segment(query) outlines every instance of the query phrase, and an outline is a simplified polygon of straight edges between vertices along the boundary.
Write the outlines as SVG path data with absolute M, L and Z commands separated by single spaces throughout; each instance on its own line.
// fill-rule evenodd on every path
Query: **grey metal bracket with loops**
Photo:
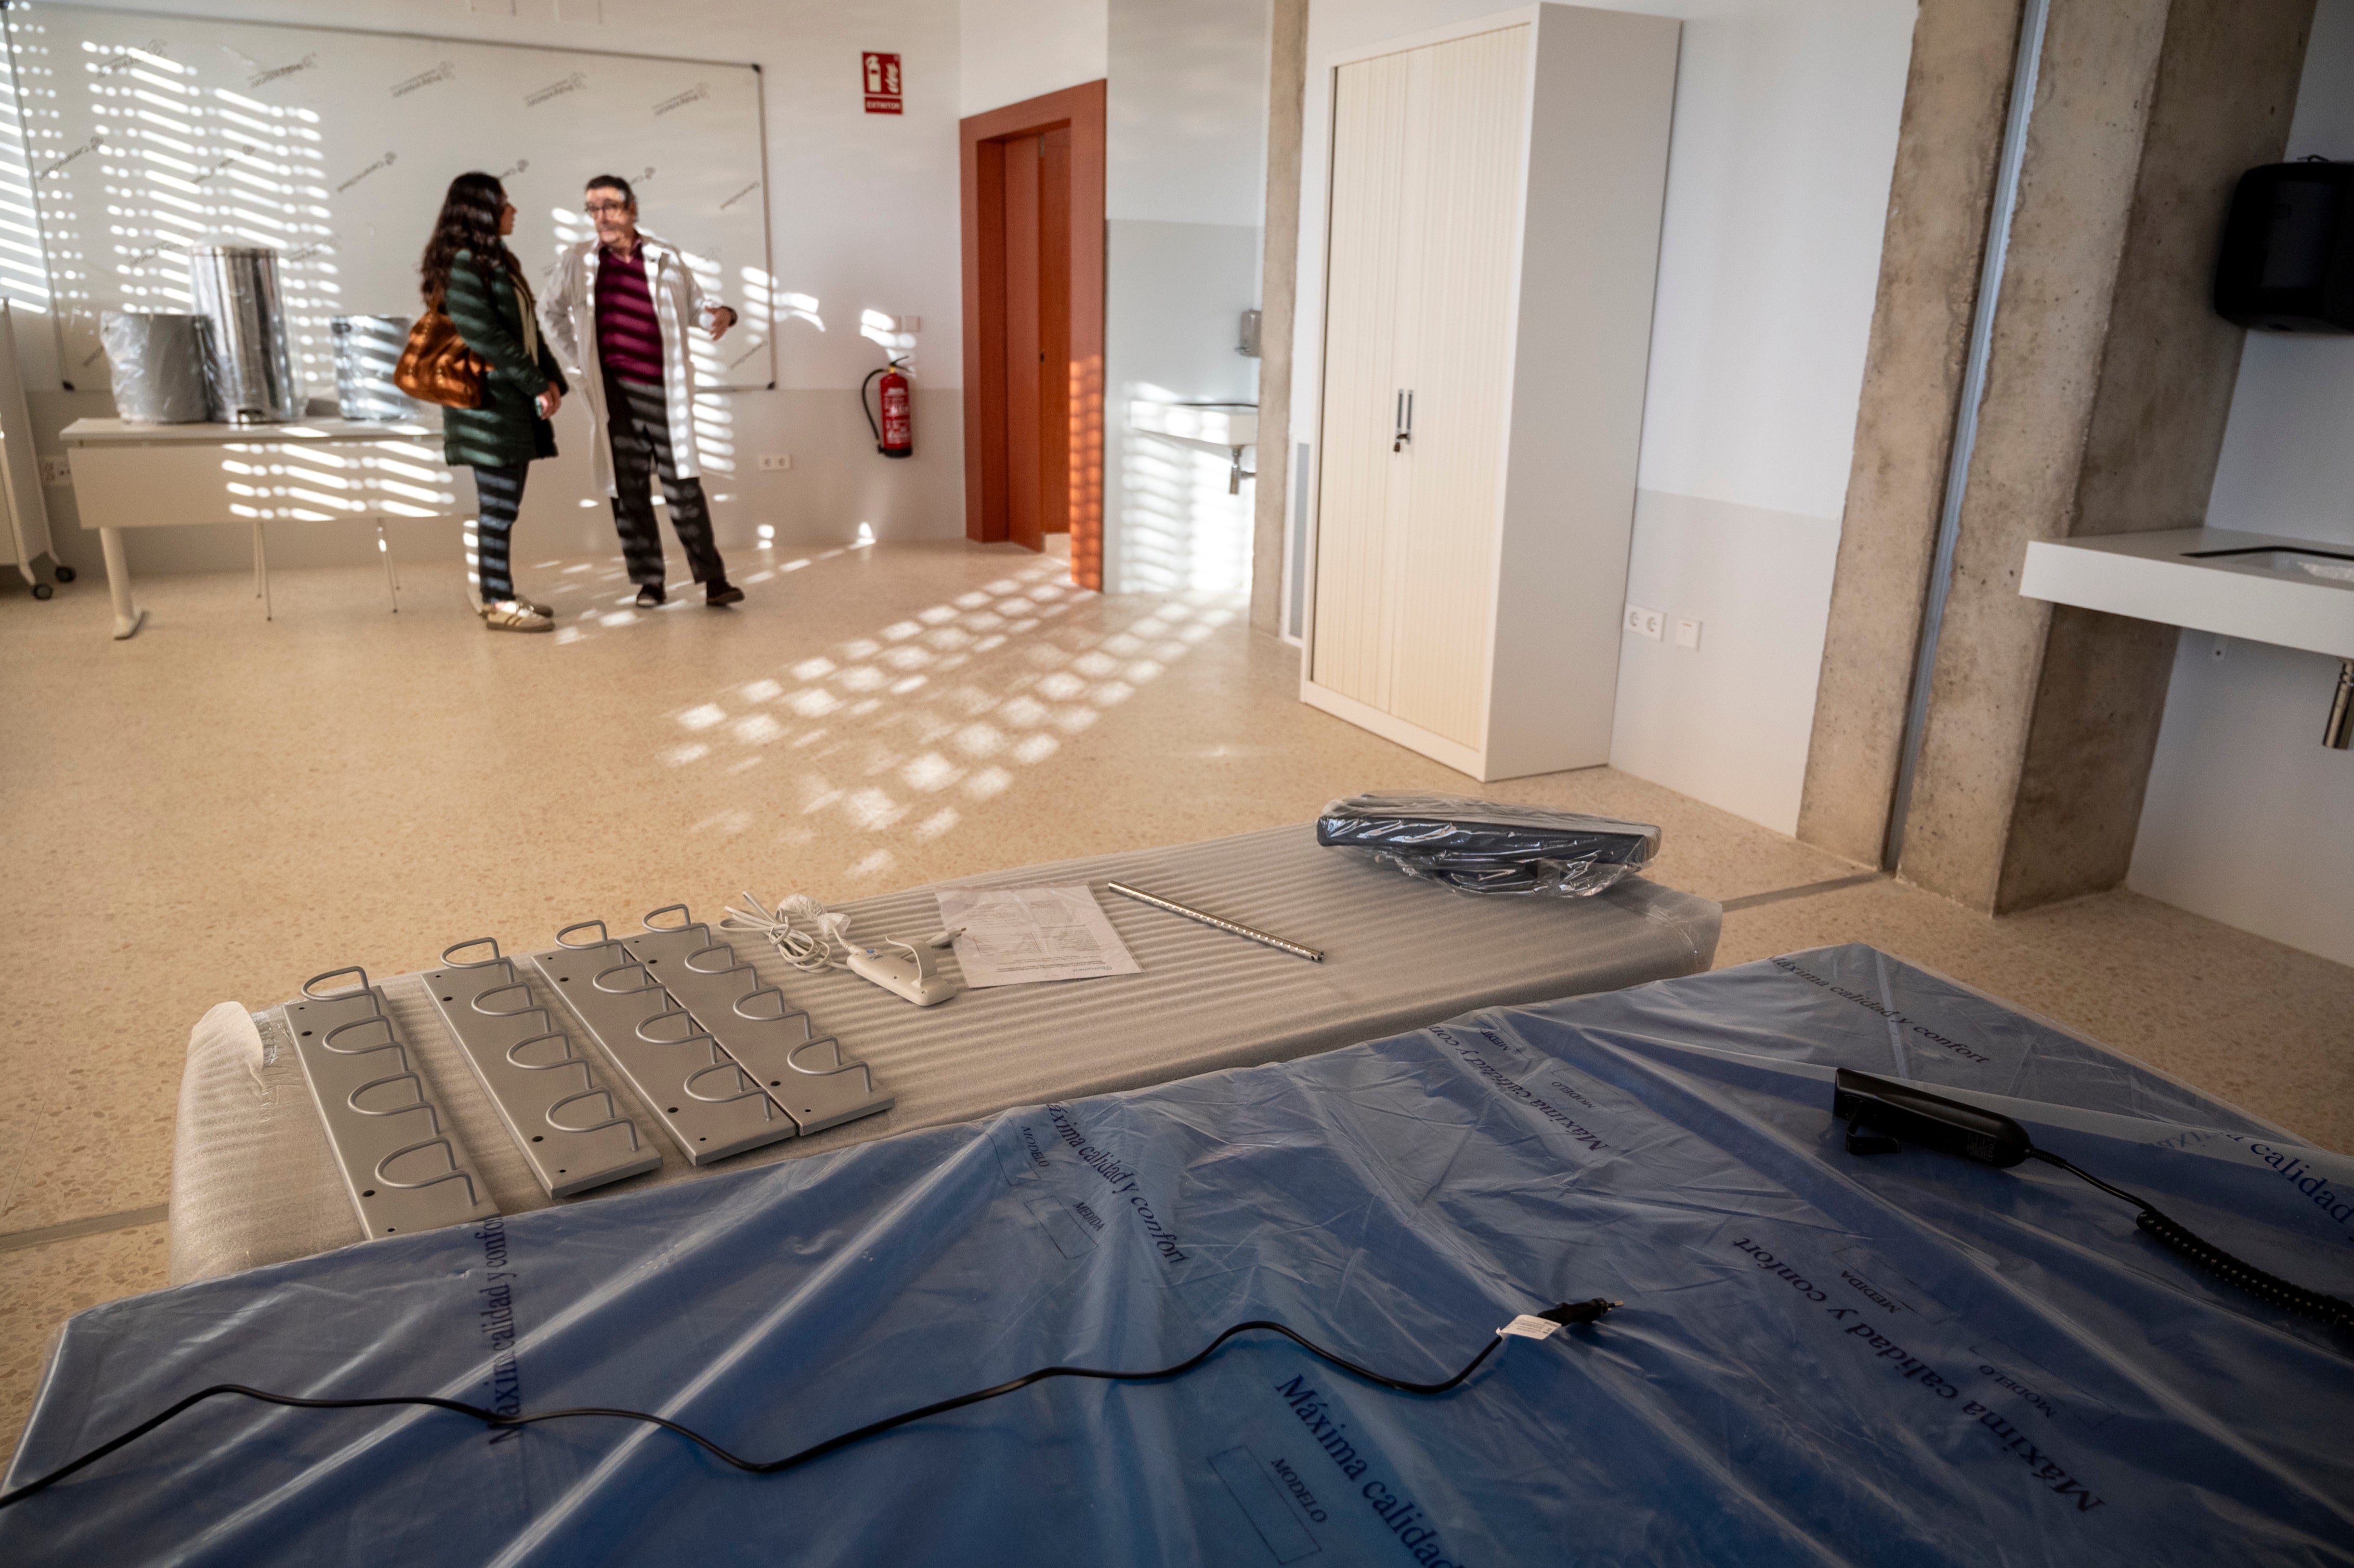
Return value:
M 441 954 L 443 968 L 423 974 L 438 1010 L 542 1188 L 556 1199 L 660 1168 L 661 1153 L 642 1139 L 610 1089 L 598 1085 L 589 1059 L 580 1054 L 494 938 L 485 938 L 453 944 Z M 484 948 L 488 957 L 460 959 L 466 950 Z
M 363 1228 L 370 1239 L 488 1219 L 498 1213 L 472 1161 L 454 1137 L 411 1058 L 409 1047 L 364 970 L 355 967 L 322 972 L 302 982 L 301 999 L 284 1004 L 282 1013 Z M 357 982 L 341 991 L 321 991 L 320 985 L 349 975 Z
M 810 1015 L 790 1006 L 779 987 L 762 985 L 754 969 L 705 924 L 693 922 L 683 904 L 652 911 L 643 918 L 644 932 L 622 939 L 631 953 L 660 976 L 671 995 L 761 1085 L 806 1135 L 890 1109 L 896 1097 L 877 1091 L 867 1065 L 844 1059 L 838 1039 L 816 1034 Z M 655 918 L 675 912 L 682 920 L 678 927 L 656 927 Z
M 692 1164 L 699 1166 L 794 1136 L 801 1128 L 668 991 L 660 979 L 598 920 L 579 922 L 557 933 L 557 948 L 532 954 L 532 959 Z M 595 940 L 575 942 L 574 935 L 594 930 Z

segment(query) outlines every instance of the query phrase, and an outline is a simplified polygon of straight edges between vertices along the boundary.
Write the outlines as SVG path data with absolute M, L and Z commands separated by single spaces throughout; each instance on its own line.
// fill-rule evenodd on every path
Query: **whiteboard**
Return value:
M 618 173 L 637 186 L 642 228 L 682 249 L 708 292 L 736 309 L 741 324 L 717 344 L 694 334 L 698 383 L 712 390 L 771 387 L 776 378 L 760 71 L 750 66 L 40 4 L 10 5 L 4 15 L 67 384 L 90 389 L 109 383 L 97 328 L 103 310 L 188 310 L 186 251 L 192 241 L 225 236 L 279 247 L 281 288 L 312 396 L 334 395 L 334 315 L 419 313 L 418 264 L 451 178 L 475 168 L 499 175 L 519 214 L 511 244 L 536 285 L 561 248 L 592 234 L 581 205 L 587 178 Z

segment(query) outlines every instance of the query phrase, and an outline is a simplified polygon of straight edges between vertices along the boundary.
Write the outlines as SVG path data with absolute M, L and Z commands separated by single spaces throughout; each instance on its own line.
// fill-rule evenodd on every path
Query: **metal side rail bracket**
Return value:
M 411 1059 L 408 1046 L 363 969 L 352 968 L 322 972 L 302 983 L 302 997 L 281 1010 L 364 1230 L 370 1239 L 492 1218 L 498 1212 L 472 1160 L 456 1139 Z M 353 976 L 356 983 L 341 991 L 321 991 L 320 983 Z
M 753 969 L 707 925 L 692 922 L 684 905 L 649 912 L 642 933 L 623 938 L 623 947 L 661 979 L 672 997 L 736 1060 L 808 1134 L 890 1109 L 896 1097 L 879 1092 L 865 1064 L 845 1061 L 836 1038 L 816 1035 L 809 1014 L 790 1007 L 779 989 L 762 985 Z M 682 919 L 676 927 L 657 927 L 656 918 L 674 913 Z
M 602 920 L 578 922 L 557 934 L 557 948 L 532 954 L 532 959 L 692 1164 L 699 1166 L 794 1136 L 799 1127 L 675 1001 L 650 969 L 607 933 Z M 595 940 L 574 942 L 574 935 L 594 930 Z
M 610 1089 L 598 1086 L 589 1059 L 580 1054 L 493 938 L 457 943 L 441 953 L 443 967 L 422 974 L 442 1018 L 541 1186 L 552 1197 L 562 1198 L 660 1167 L 660 1152 L 642 1139 Z M 488 955 L 461 959 L 470 948 Z

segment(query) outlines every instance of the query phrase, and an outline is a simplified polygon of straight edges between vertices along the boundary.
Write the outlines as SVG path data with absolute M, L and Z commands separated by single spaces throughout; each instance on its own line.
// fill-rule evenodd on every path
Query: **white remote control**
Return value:
M 918 1007 L 928 1007 L 950 1000 L 962 991 L 961 984 L 936 974 L 931 968 L 927 949 L 947 948 L 958 932 L 944 932 L 928 940 L 923 946 L 889 948 L 852 947 L 846 963 L 854 972 Z

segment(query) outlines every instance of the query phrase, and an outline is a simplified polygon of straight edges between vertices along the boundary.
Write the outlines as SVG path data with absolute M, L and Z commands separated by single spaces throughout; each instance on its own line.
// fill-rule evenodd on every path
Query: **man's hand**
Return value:
M 552 418 L 561 403 L 561 396 L 555 387 L 551 387 L 537 396 L 535 402 L 539 417 L 544 419 Z
M 712 339 L 716 340 L 737 322 L 737 315 L 732 307 L 722 305 L 717 307 L 711 313 L 709 330 Z

